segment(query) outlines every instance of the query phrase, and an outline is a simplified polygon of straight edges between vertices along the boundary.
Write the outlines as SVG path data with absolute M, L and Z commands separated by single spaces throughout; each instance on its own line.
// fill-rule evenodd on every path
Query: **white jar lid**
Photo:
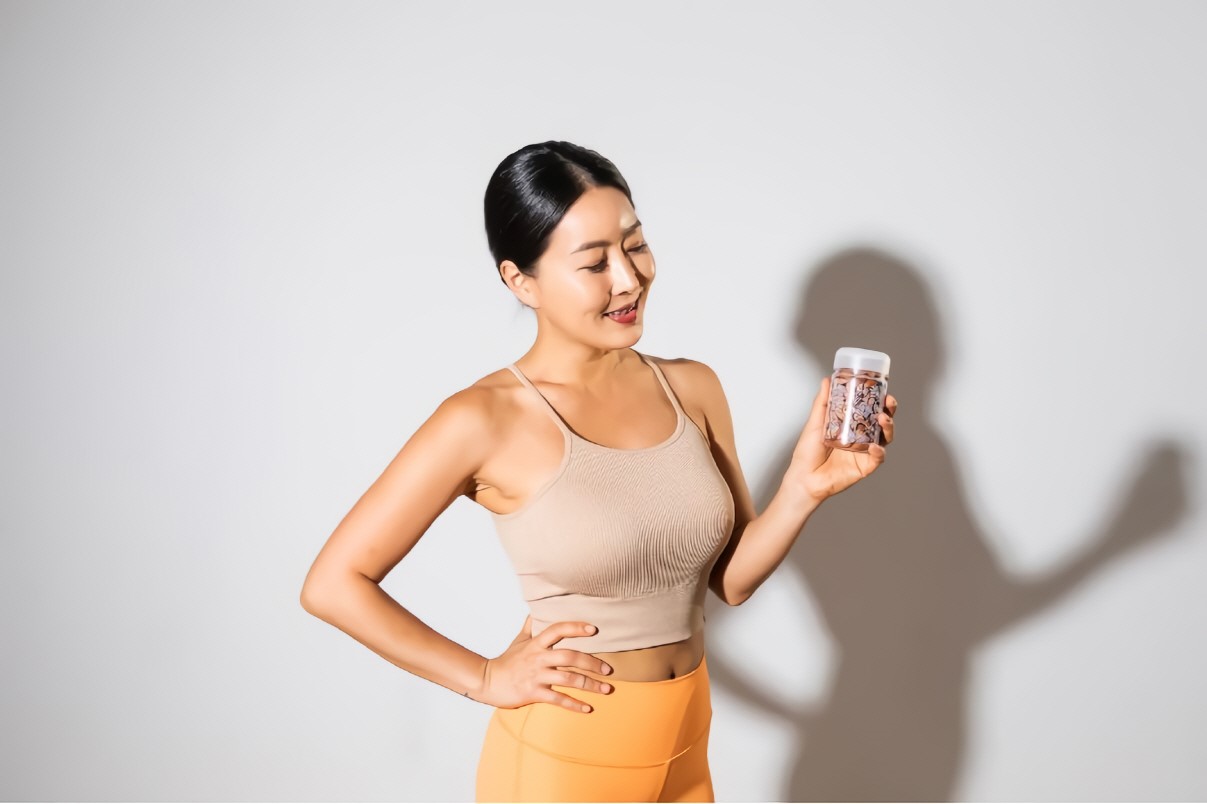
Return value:
M 841 347 L 836 351 L 833 366 L 835 370 L 841 368 L 848 368 L 854 371 L 873 371 L 888 376 L 890 363 L 890 356 L 883 352 L 854 347 Z

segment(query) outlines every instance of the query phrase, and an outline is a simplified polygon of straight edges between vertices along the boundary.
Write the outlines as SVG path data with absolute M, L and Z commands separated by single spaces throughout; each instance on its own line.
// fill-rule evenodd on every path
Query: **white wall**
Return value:
M 718 799 L 1207 799 L 1207 617 L 1202 350 L 1207 168 L 1207 5 L 1192 2 L 930 3 L 124 3 L 5 2 L 0 8 L 0 290 L 3 676 L 0 692 L 0 795 L 16 799 L 467 800 L 489 709 L 398 669 L 300 608 L 297 594 L 311 560 L 340 519 L 441 399 L 523 354 L 535 332 L 494 274 L 480 220 L 484 183 L 503 156 L 529 142 L 565 138 L 608 155 L 628 178 L 660 267 L 639 350 L 707 361 L 726 383 L 747 478 L 762 503 L 775 487 L 834 347 L 853 344 L 891 352 L 898 438 L 879 473 L 817 512 L 783 566 L 748 604 L 732 610 L 710 597 L 709 648 L 716 711 L 710 753 Z M 459 499 L 384 585 L 427 623 L 480 653 L 497 655 L 517 631 L 526 610 L 485 511 Z

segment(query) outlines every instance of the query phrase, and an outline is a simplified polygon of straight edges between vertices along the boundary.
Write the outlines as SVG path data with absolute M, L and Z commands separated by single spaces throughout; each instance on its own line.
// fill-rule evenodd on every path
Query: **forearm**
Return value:
M 809 518 L 822 502 L 803 493 L 799 484 L 791 483 L 791 468 L 777 492 L 765 510 L 747 524 L 740 534 L 735 534 L 735 540 L 715 569 L 715 577 L 712 585 L 717 594 L 730 605 L 738 605 L 748 599 L 783 561 Z
M 357 572 L 336 580 L 314 581 L 316 591 L 304 595 L 303 607 L 310 613 L 341 630 L 393 664 L 411 673 L 474 699 L 481 686 L 487 659 L 442 635 L 423 622 L 386 593 L 377 583 Z

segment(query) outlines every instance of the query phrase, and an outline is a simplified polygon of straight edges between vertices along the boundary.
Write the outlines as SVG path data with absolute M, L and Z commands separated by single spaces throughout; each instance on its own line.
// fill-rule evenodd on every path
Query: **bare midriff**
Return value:
M 571 669 L 601 680 L 612 679 L 634 681 L 661 681 L 679 677 L 690 672 L 700 664 L 704 651 L 704 631 L 699 631 L 684 641 L 634 650 L 605 652 L 591 652 L 592 655 L 604 661 L 614 669 L 611 674 L 602 675 L 580 668 Z

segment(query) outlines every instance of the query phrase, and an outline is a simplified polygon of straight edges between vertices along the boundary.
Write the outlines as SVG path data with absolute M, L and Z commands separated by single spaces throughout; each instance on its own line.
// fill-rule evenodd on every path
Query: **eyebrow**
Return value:
M 584 243 L 570 253 L 575 253 L 593 248 L 608 246 L 609 241 L 603 240 Z M 628 235 L 642 225 L 641 221 L 637 220 L 634 224 L 624 230 L 622 234 Z

